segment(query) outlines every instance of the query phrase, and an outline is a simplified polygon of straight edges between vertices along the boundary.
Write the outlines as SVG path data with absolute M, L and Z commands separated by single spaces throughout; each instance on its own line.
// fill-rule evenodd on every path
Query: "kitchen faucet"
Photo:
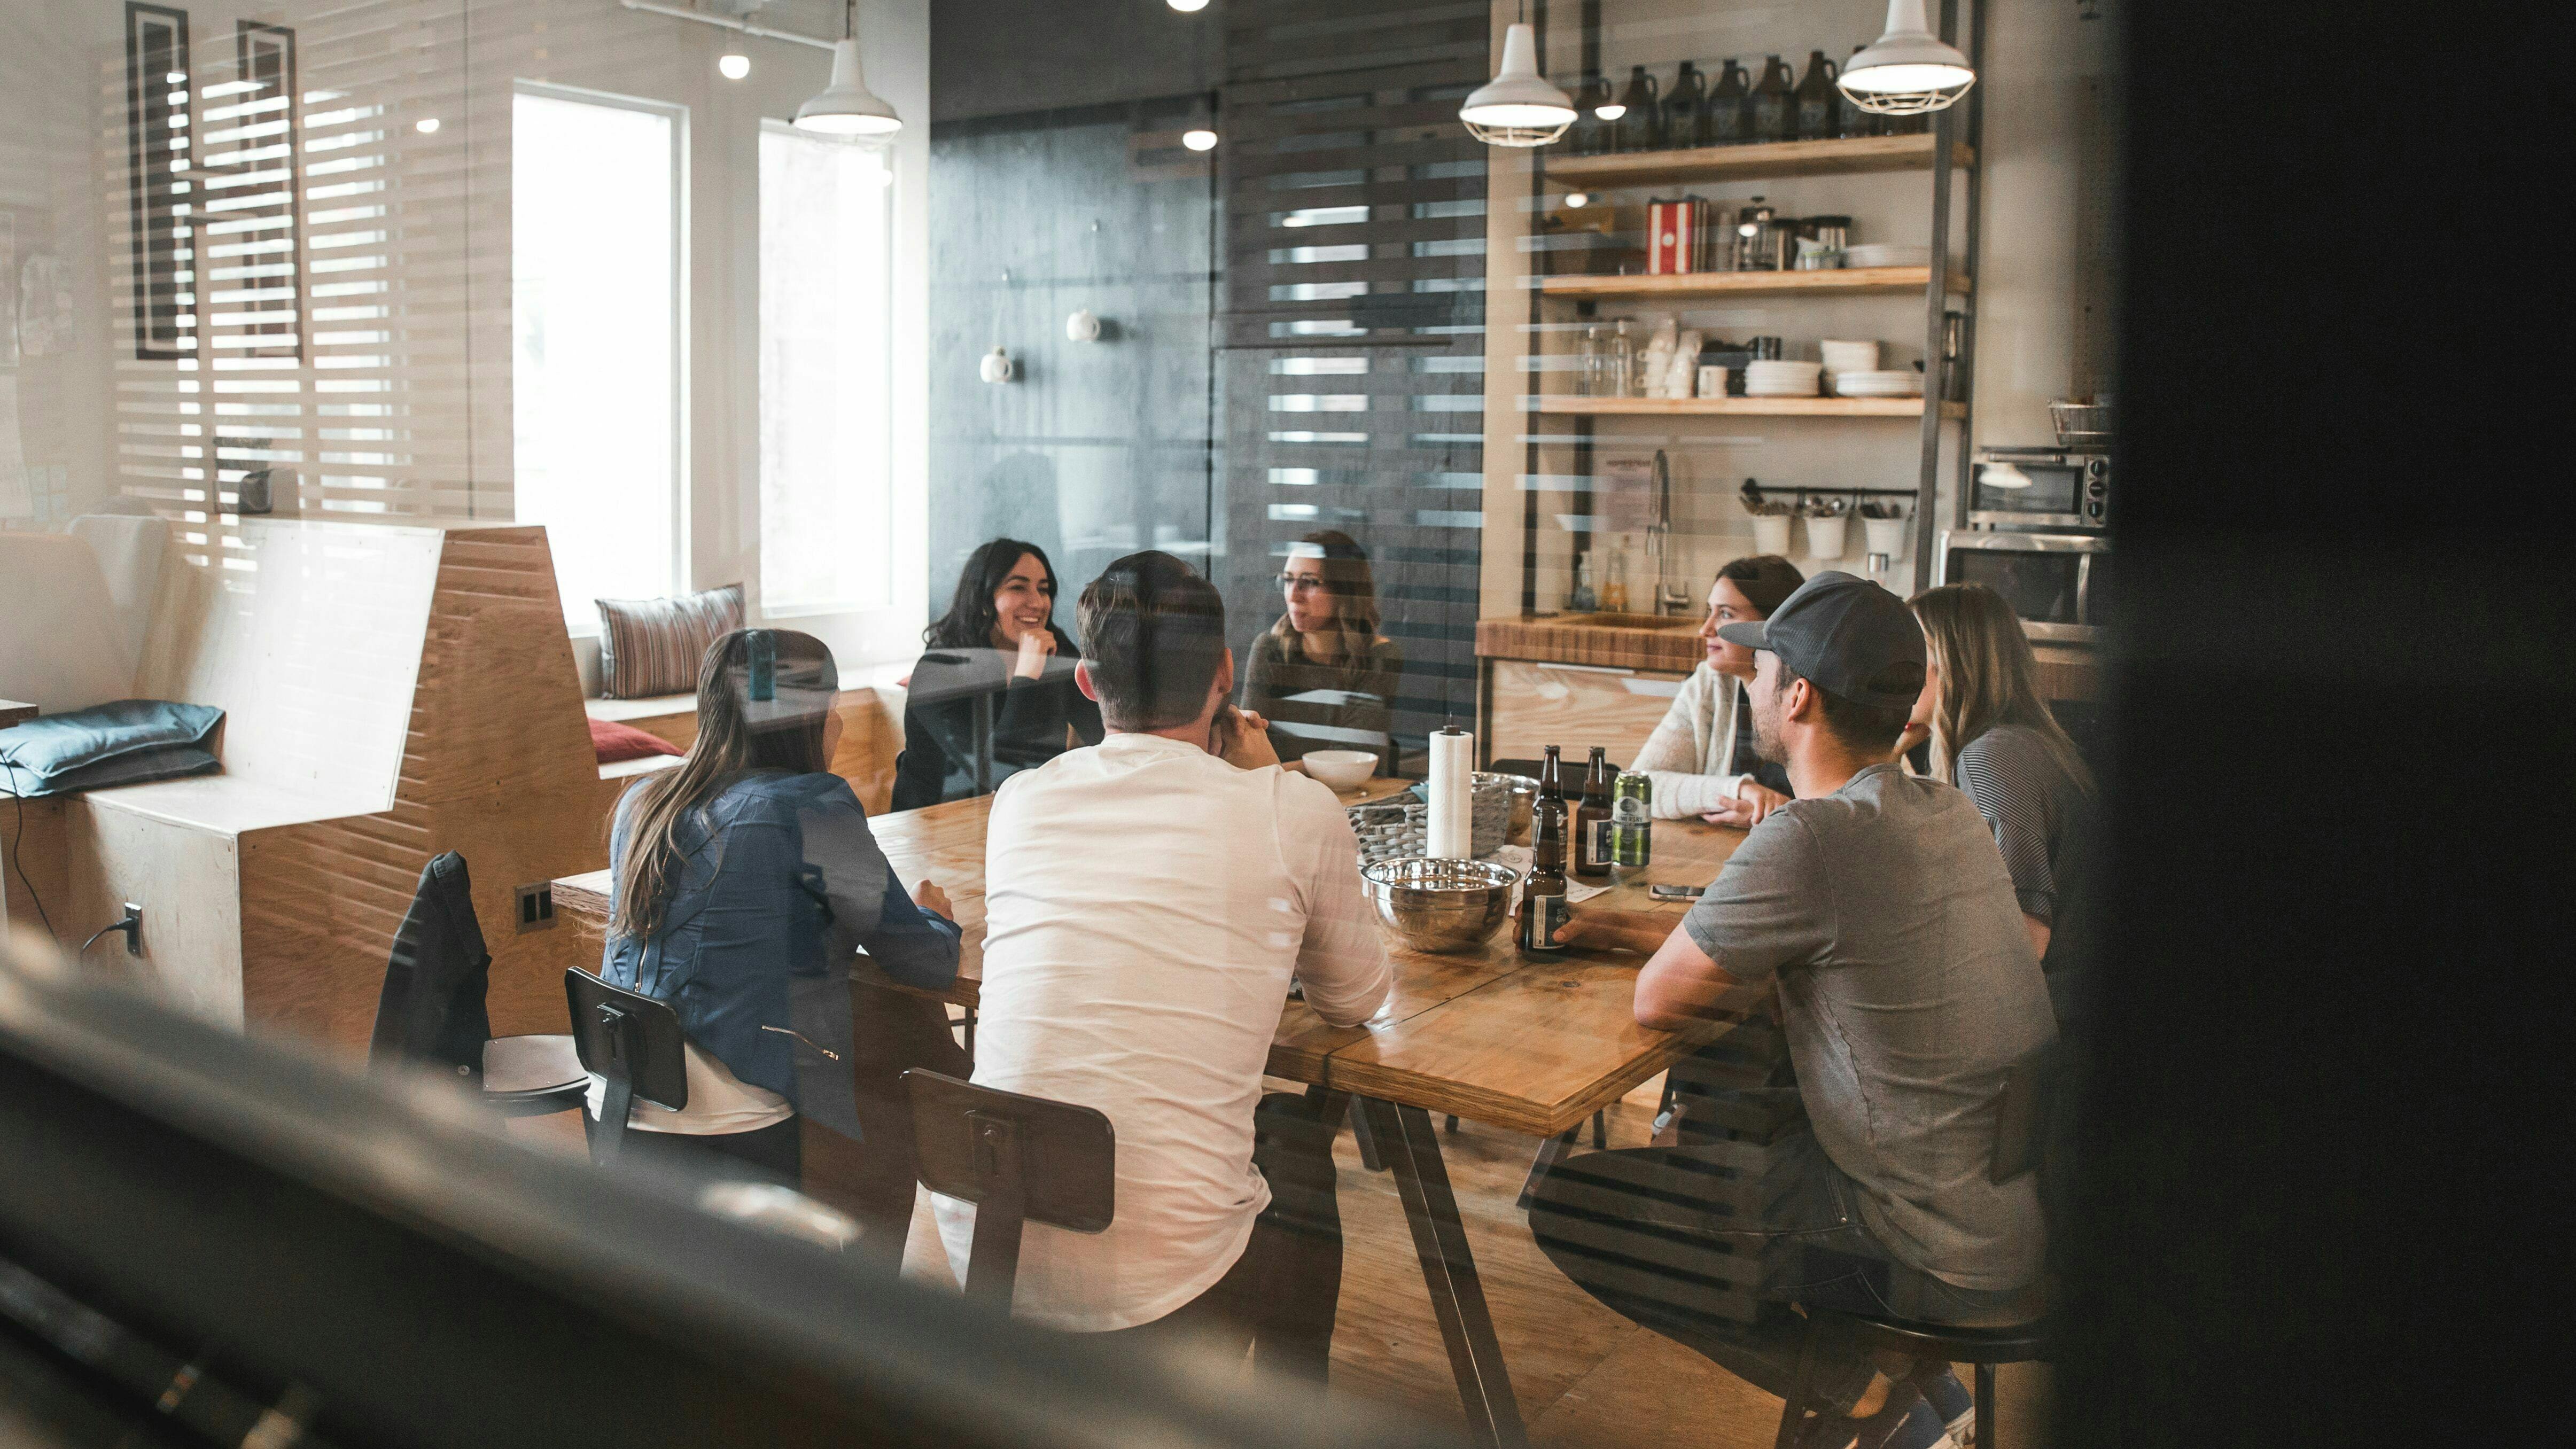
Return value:
M 1671 492 L 1669 464 L 1665 452 L 1659 449 L 1654 456 L 1656 496 L 1656 517 L 1646 530 L 1646 546 L 1656 574 L 1654 611 L 1658 617 L 1685 612 L 1691 603 L 1687 590 L 1674 578 L 1671 551 Z

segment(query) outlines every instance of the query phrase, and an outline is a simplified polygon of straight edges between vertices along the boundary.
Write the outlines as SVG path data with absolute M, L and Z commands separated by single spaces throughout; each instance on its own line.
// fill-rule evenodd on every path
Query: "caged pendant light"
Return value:
M 826 89 L 800 105 L 792 121 L 800 129 L 831 135 L 888 135 L 899 131 L 903 125 L 893 106 L 866 88 L 855 36 L 855 0 L 846 0 L 844 37 L 835 43 L 830 81 Z
M 1945 109 L 1965 95 L 1977 79 L 1964 54 L 1929 32 L 1924 0 L 1890 0 L 1885 31 L 1874 43 L 1854 55 L 1843 68 L 1836 83 L 1840 93 L 1862 111 L 1884 115 L 1912 115 Z
M 1470 94 L 1459 111 L 1460 119 L 1477 139 L 1491 145 L 1530 149 L 1558 139 L 1578 116 L 1570 97 L 1539 75 L 1536 59 L 1534 27 L 1524 21 L 1511 24 L 1506 33 L 1501 68 L 1492 81 Z

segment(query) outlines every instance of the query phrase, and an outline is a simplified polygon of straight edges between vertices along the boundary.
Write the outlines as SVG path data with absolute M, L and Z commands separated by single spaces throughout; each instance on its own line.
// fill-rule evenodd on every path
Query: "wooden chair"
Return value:
M 479 1090 L 482 1101 L 507 1117 L 544 1115 L 581 1108 L 588 1083 L 571 1036 L 557 1034 L 492 1037 L 486 1005 L 491 960 L 472 902 L 470 875 L 464 857 L 450 850 L 433 858 L 423 870 L 389 955 L 370 1044 L 370 1063 L 410 1062 L 448 1068 Z
M 563 979 L 581 1065 L 604 1079 L 606 1088 L 598 1120 L 588 1137 L 593 1164 L 605 1166 L 617 1161 L 634 1099 L 638 1097 L 678 1112 L 688 1105 L 684 1041 L 676 1012 L 665 1003 L 607 983 L 594 974 L 576 967 L 567 969 Z
M 978 1205 L 964 1295 L 1007 1313 L 1011 1303 L 1024 1221 L 1034 1221 L 1086 1233 L 1104 1232 L 1114 1219 L 1114 1132 L 1108 1117 L 1094 1109 L 981 1087 L 922 1068 L 902 1073 L 913 1111 L 920 1183 L 932 1191 Z
M 1996 1366 L 2045 1359 L 2050 1335 L 2044 1312 L 2009 1322 L 1971 1325 L 1917 1321 L 1884 1316 L 1812 1311 L 1794 1385 L 1785 1401 L 1774 1449 L 1790 1449 L 1807 1414 L 1813 1410 L 1812 1377 L 1818 1347 L 1826 1334 L 1844 1334 L 1869 1347 L 1945 1364 L 1966 1362 L 1974 1366 L 1974 1442 L 1978 1449 L 1997 1449 L 1993 1429 Z M 2064 1080 L 2068 1069 L 2067 1044 L 2053 1040 L 2014 1064 L 1999 1103 L 1997 1134 L 1990 1162 L 1989 1180 L 2001 1184 L 2035 1171 L 2045 1174 L 2066 1129 Z

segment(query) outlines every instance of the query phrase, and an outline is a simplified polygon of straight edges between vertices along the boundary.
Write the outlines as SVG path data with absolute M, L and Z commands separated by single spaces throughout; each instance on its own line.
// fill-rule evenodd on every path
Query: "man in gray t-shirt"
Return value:
M 1790 1390 L 1806 1329 L 1784 1304 L 1956 1322 L 2010 1309 L 2040 1275 L 2045 1236 L 2033 1178 L 1990 1181 L 2001 1094 L 2012 1066 L 2056 1035 L 2049 997 L 2001 857 L 1975 805 L 1951 786 L 1907 776 L 1886 762 L 1924 677 L 1924 639 L 1905 606 L 1883 589 L 1840 572 L 1812 578 L 1760 624 L 1726 626 L 1760 653 L 1749 696 L 1758 749 L 1787 765 L 1798 797 L 1755 827 L 1677 930 L 1666 915 L 1582 911 L 1560 934 L 1567 945 L 1650 952 L 1636 985 L 1636 1017 L 1647 1027 L 1678 1028 L 1775 999 L 1795 1086 L 1704 1092 L 1687 1110 L 1713 1124 L 1694 1144 L 1569 1156 L 1539 1184 L 1530 1217 L 1539 1245 L 1576 1281 L 1614 1308 L 1693 1347 L 1774 1394 Z M 1813 1365 L 1815 1393 L 1862 1423 L 1862 1443 L 1935 1442 L 1959 1389 L 1944 1365 L 1877 1362 L 1851 1344 L 1827 1344 Z
M 1753 830 L 1683 923 L 1690 940 L 1729 976 L 1751 988 L 1777 981 L 1783 1027 L 1806 1115 L 1829 1160 L 1858 1185 L 1861 1223 L 1903 1263 L 1961 1288 L 2002 1292 L 2036 1280 L 2044 1238 L 2032 1178 L 1990 1182 L 1996 1099 L 2014 1062 L 2054 1037 L 2052 1009 L 2002 859 L 1975 805 L 1954 788 L 1877 763 L 1829 794 L 1784 805 Z

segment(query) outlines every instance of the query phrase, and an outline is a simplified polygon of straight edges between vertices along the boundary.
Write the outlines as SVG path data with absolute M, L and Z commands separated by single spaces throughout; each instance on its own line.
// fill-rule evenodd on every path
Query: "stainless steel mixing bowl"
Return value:
M 1413 949 L 1435 953 L 1465 952 L 1481 946 L 1508 916 L 1512 889 L 1520 877 L 1508 866 L 1473 860 L 1414 857 L 1401 857 L 1370 864 L 1360 871 L 1364 886 L 1381 922 Z

